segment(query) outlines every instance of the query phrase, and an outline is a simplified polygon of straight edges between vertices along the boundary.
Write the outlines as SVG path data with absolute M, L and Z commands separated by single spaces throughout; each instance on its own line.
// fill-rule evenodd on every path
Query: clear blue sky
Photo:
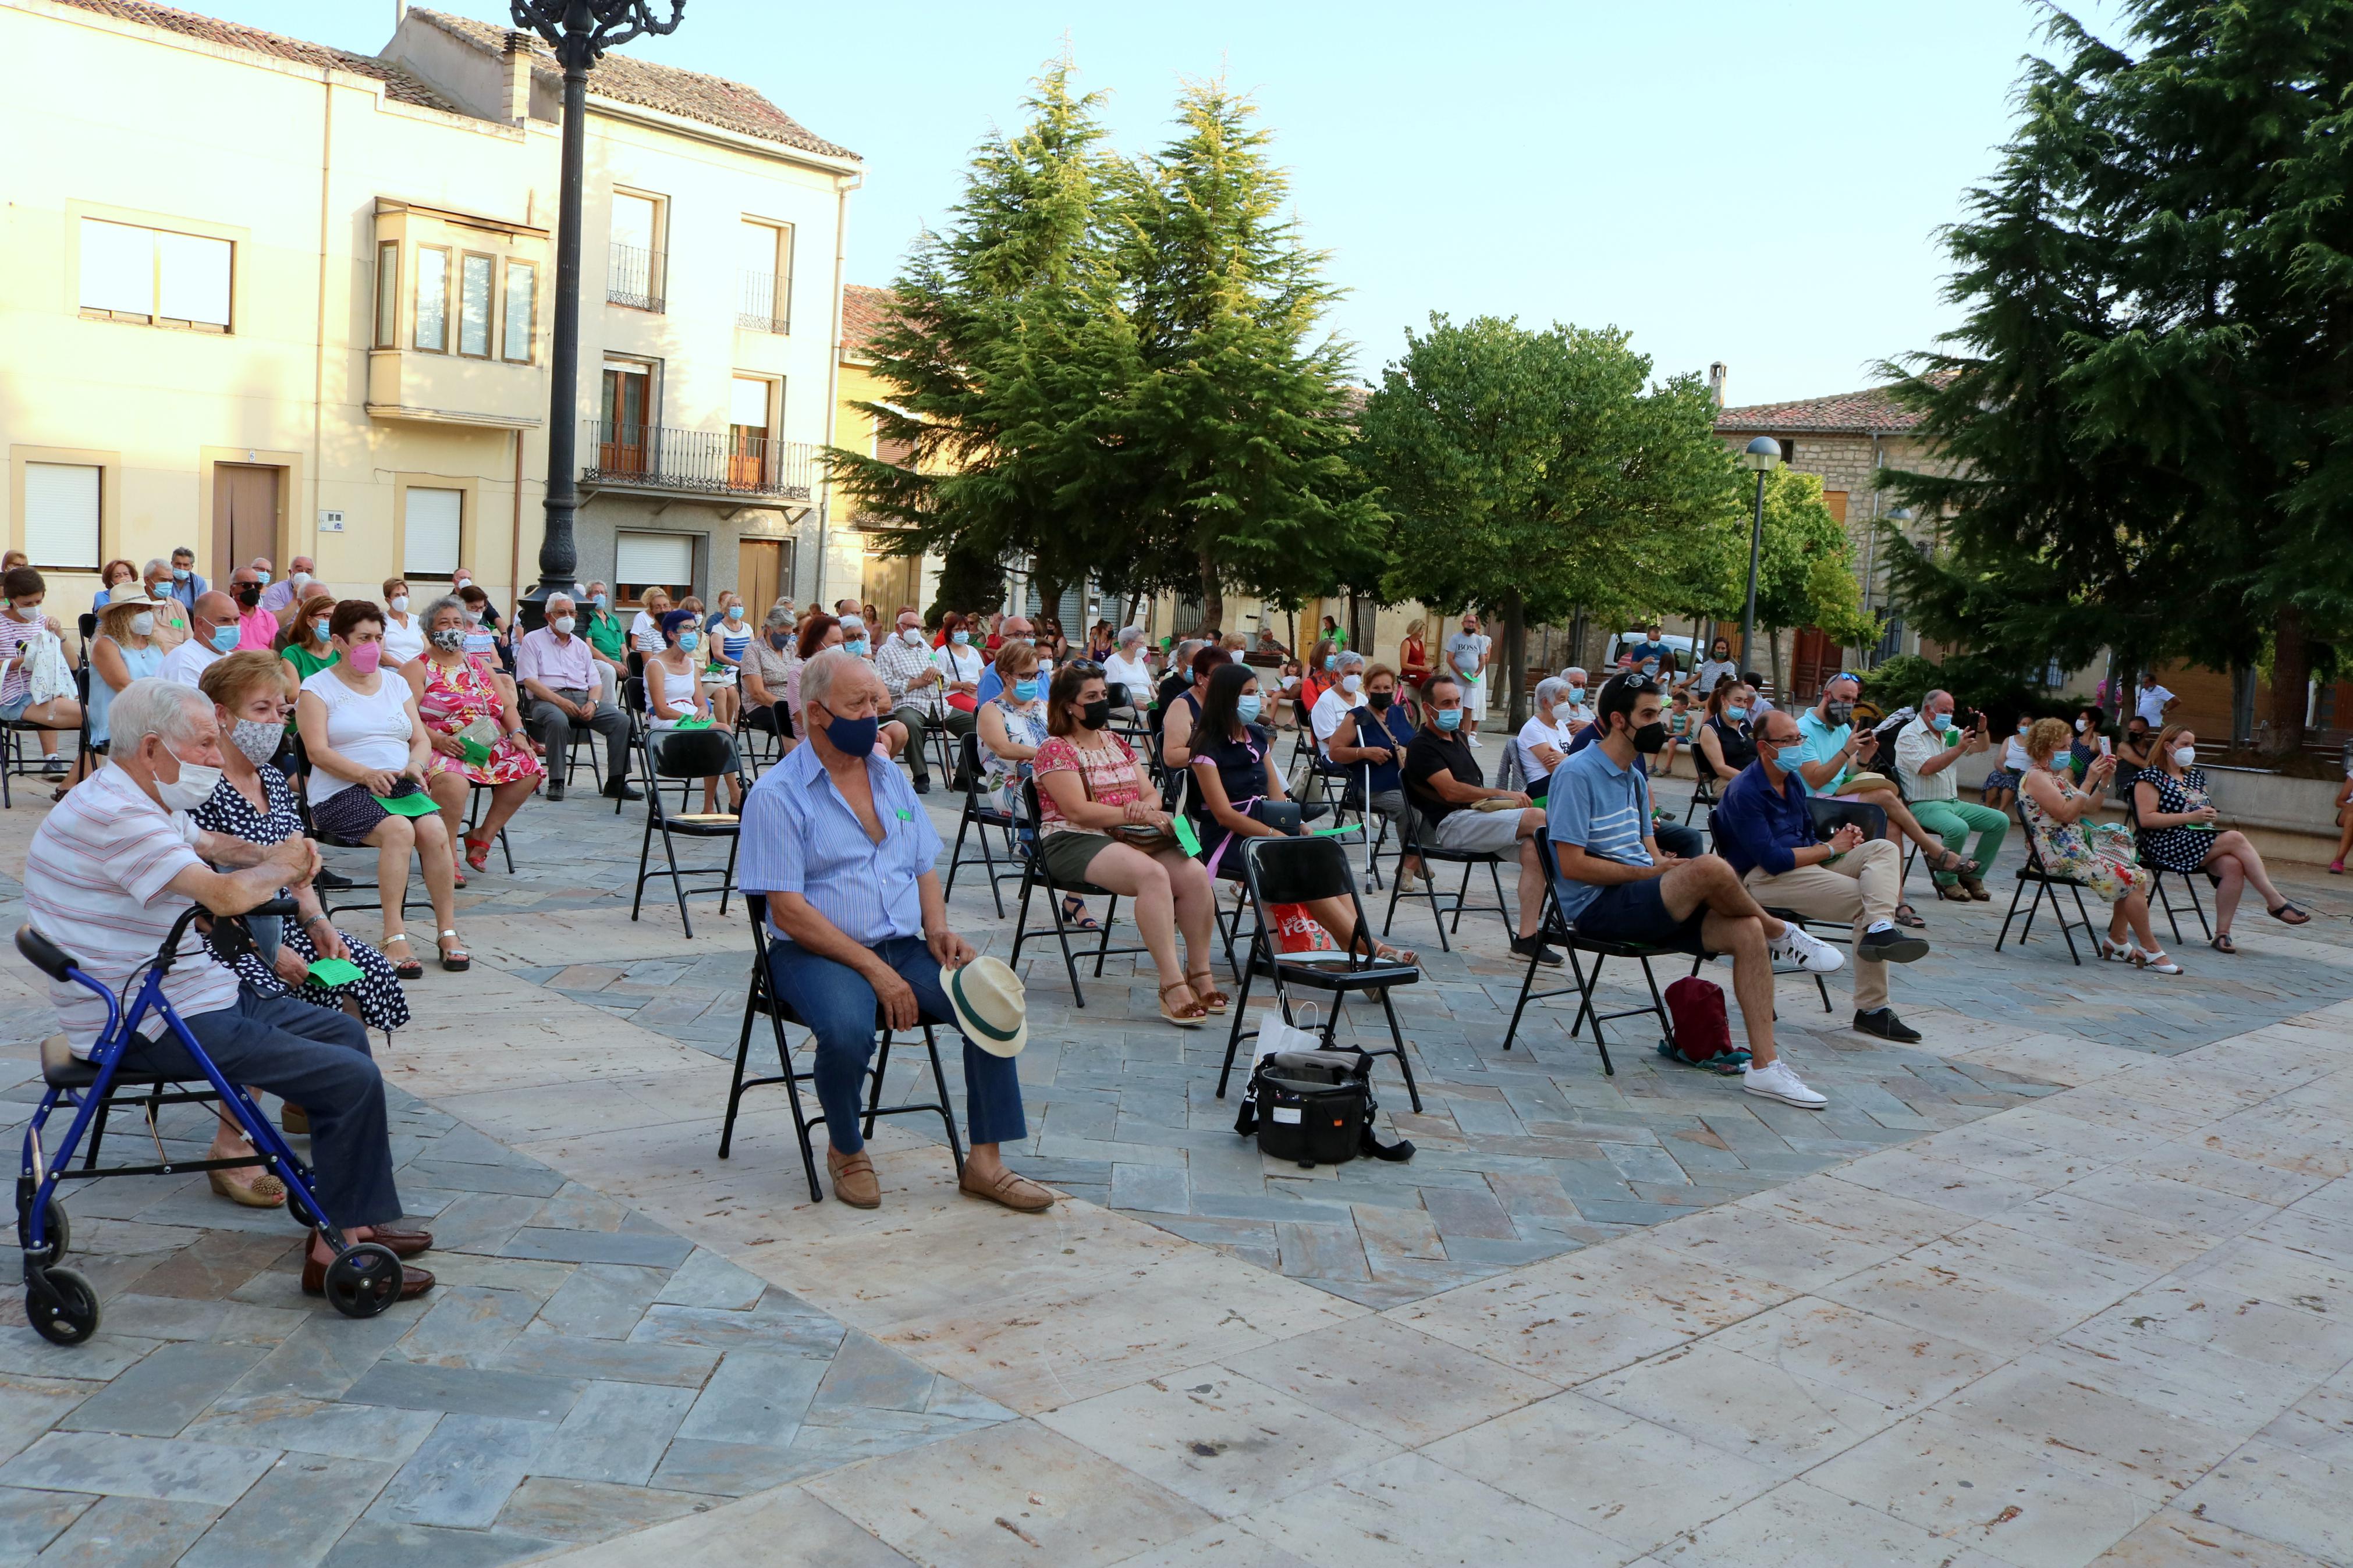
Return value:
M 1219 74 L 1255 95 L 1293 180 L 1295 209 L 1348 295 L 1334 319 L 1368 379 L 1431 310 L 1625 327 L 1662 374 L 1727 361 L 1734 404 L 1825 395 L 1868 384 L 1873 360 L 1925 346 L 1953 320 L 1939 293 L 1945 266 L 1934 239 L 2006 136 L 2021 58 L 2037 47 L 2038 11 L 2022 0 L 1685 0 L 1648 6 L 1602 0 L 1454 6 L 1208 0 L 1163 5 L 1069 0 L 873 5 L 771 0 L 691 0 L 679 34 L 630 46 L 647 58 L 747 80 L 818 133 L 860 152 L 869 173 L 851 212 L 850 280 L 889 283 L 910 238 L 954 201 L 965 153 L 992 127 L 1015 123 L 1025 82 L 1068 38 L 1087 87 L 1105 90 L 1118 145 L 1138 151 L 1161 142 L 1179 77 Z M 297 36 L 374 52 L 389 35 L 393 0 L 212 0 L 213 13 Z M 444 8 L 503 21 L 499 0 L 443 0 Z M 2107 30 L 2116 0 L 2086 0 L 2080 11 Z

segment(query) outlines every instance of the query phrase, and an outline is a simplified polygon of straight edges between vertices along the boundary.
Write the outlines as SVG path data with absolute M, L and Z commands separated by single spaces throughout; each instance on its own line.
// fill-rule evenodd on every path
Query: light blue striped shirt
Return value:
M 1640 765 L 1620 768 L 1598 743 L 1572 753 L 1551 775 L 1546 804 L 1546 831 L 1553 845 L 1577 845 L 1594 857 L 1636 866 L 1653 864 L 1645 841 L 1651 832 L 1651 801 L 1647 776 Z M 1572 922 L 1602 889 L 1595 885 L 1573 881 L 1558 875 L 1557 859 L 1550 868 L 1563 916 Z
M 871 754 L 866 761 L 876 815 L 883 829 L 882 842 L 875 844 L 829 777 L 813 743 L 805 742 L 761 775 L 742 807 L 738 884 L 748 896 L 774 892 L 798 893 L 843 934 L 865 947 L 923 931 L 919 879 L 932 869 L 943 843 L 908 781 L 894 764 Z

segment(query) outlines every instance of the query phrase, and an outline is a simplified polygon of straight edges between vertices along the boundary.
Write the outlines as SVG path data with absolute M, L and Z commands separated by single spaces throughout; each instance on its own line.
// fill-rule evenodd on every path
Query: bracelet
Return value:
M 332 926 L 327 916 L 322 913 L 307 918 L 301 922 L 301 929 L 306 930 L 315 924 L 325 924 Z

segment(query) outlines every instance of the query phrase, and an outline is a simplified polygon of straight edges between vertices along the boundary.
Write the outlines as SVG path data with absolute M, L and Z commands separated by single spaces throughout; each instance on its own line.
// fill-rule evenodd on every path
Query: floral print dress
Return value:
M 2045 868 L 2053 875 L 2081 879 L 2103 902 L 2116 903 L 2136 890 L 2147 890 L 2153 873 L 2138 863 L 2130 830 L 2121 825 L 2090 821 L 2059 822 L 2038 804 L 2031 793 L 2021 788 L 2017 805 Z M 2064 801 L 2084 796 L 2064 771 L 2050 773 Z
M 469 654 L 454 671 L 428 657 L 424 662 L 424 690 L 419 701 L 419 714 L 429 730 L 439 735 L 452 735 L 480 717 L 498 724 L 504 703 L 487 658 Z M 460 773 L 472 783 L 493 785 L 537 777 L 544 773 L 543 765 L 521 739 L 502 735 L 492 744 L 487 763 L 478 766 L 435 749 L 428 753 L 427 773 Z

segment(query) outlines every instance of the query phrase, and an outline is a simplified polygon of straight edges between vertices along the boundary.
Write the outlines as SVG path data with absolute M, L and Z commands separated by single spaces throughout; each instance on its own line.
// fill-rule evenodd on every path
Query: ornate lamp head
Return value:
M 511 16 L 515 27 L 534 32 L 548 41 L 565 68 L 589 68 L 607 51 L 646 34 L 667 35 L 679 27 L 686 0 L 668 0 L 669 15 L 666 20 L 655 15 L 663 0 L 511 0 Z

